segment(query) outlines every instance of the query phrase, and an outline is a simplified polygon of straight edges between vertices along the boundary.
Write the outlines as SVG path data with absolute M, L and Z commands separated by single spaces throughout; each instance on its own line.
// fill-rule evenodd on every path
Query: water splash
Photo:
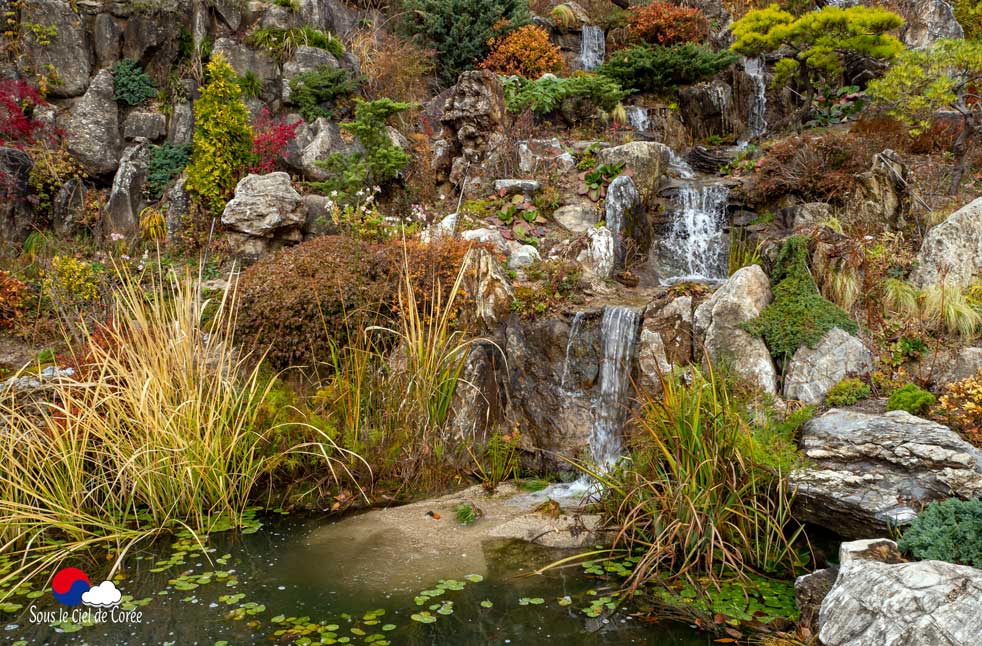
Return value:
M 570 368 L 570 359 L 574 344 L 581 332 L 585 316 L 583 312 L 577 312 L 572 320 L 566 348 L 562 374 L 560 384 L 560 393 L 567 396 L 572 396 L 580 392 L 579 386 L 574 390 L 570 390 L 569 386 Z
M 753 89 L 750 99 L 747 123 L 748 127 L 747 138 L 752 140 L 763 136 L 767 131 L 766 110 L 767 105 L 766 94 L 766 66 L 762 57 L 743 58 L 743 67 L 745 72 L 750 79 Z
M 600 371 L 599 394 L 594 403 L 594 420 L 590 440 L 590 451 L 593 462 L 604 470 L 614 465 L 621 455 L 621 431 L 626 420 L 629 406 L 629 390 L 632 361 L 635 351 L 640 318 L 638 312 L 626 307 L 607 306 L 604 310 L 601 326 L 601 336 L 603 355 Z
M 715 183 L 700 185 L 694 182 L 688 182 L 680 186 L 675 200 L 676 207 L 669 235 L 662 241 L 663 257 L 669 268 L 669 276 L 663 278 L 662 283 L 672 283 L 688 280 L 717 281 L 725 278 L 725 256 L 728 241 L 725 236 L 726 210 L 729 194 L 727 187 L 720 183 Z
M 625 111 L 627 115 L 630 126 L 637 132 L 642 133 L 647 132 L 651 126 L 649 115 L 649 109 L 642 106 L 625 106 Z
M 606 38 L 603 30 L 600 26 L 587 25 L 582 27 L 581 36 L 581 42 L 580 63 L 584 71 L 592 71 L 599 67 L 604 63 Z

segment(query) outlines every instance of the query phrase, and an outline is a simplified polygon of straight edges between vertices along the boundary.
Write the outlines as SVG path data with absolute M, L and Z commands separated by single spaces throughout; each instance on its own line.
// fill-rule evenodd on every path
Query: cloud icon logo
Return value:
M 66 606 L 76 606 L 82 603 L 83 595 L 90 590 L 90 582 L 86 574 L 81 569 L 69 567 L 59 570 L 55 575 L 52 582 L 52 589 L 55 599 Z
M 102 583 L 92 587 L 81 595 L 81 602 L 88 606 L 108 608 L 114 606 L 120 602 L 121 597 L 121 593 L 111 581 L 103 581 Z

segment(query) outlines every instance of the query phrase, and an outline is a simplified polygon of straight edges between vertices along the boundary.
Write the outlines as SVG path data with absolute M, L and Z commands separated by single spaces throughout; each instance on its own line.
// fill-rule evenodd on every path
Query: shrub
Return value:
M 250 169 L 250 173 L 267 174 L 273 172 L 281 159 L 284 151 L 289 144 L 295 137 L 297 128 L 303 122 L 299 120 L 291 124 L 286 123 L 285 119 L 274 119 L 268 108 L 264 106 L 259 116 L 253 124 L 253 130 L 254 136 L 252 150 L 254 160 Z
M 360 70 L 364 77 L 363 87 L 366 97 L 370 99 L 389 97 L 395 100 L 424 103 L 432 96 L 431 88 L 434 84 L 436 67 L 434 51 L 423 49 L 408 39 L 379 28 L 357 34 L 350 46 L 360 61 Z
M 33 117 L 34 112 L 37 107 L 47 105 L 40 94 L 24 80 L 2 79 L 0 83 L 0 146 L 8 146 L 16 148 L 22 148 L 37 142 L 37 135 L 44 128 L 43 123 Z
M 152 199 L 159 199 L 167 189 L 175 178 L 179 176 L 187 165 L 191 149 L 190 145 L 180 144 L 175 144 L 171 142 L 165 142 L 158 146 L 154 146 L 151 152 L 148 168 L 147 192 Z
M 281 63 L 290 59 L 299 46 L 306 46 L 326 50 L 338 58 L 346 52 L 343 44 L 335 35 L 307 26 L 303 27 L 286 29 L 273 27 L 264 27 L 254 30 L 246 39 L 246 43 L 265 50 Z
M 130 59 L 122 59 L 113 66 L 114 91 L 115 99 L 130 106 L 136 106 L 156 96 L 157 90 L 150 79 L 137 62 Z
M 913 384 L 907 384 L 891 393 L 886 406 L 886 411 L 902 410 L 915 415 L 921 415 L 927 412 L 931 406 L 935 405 L 936 400 L 935 396 L 929 392 L 924 390 Z
M 241 305 L 237 323 L 237 336 L 240 341 L 268 351 L 268 359 L 276 366 L 313 365 L 330 360 L 333 346 L 345 346 L 348 330 L 358 335 L 364 324 L 391 316 L 399 309 L 396 278 L 406 250 L 413 283 L 424 294 L 432 293 L 431 287 L 438 279 L 444 289 L 449 289 L 468 245 L 451 240 L 428 245 L 415 243 L 379 245 L 340 236 L 324 236 L 268 256 L 246 270 L 241 277 Z
M 221 213 L 227 200 L 231 196 L 243 170 L 250 161 L 253 137 L 248 121 L 248 113 L 241 99 L 241 91 L 236 82 L 236 74 L 228 63 L 220 56 L 216 56 L 207 64 L 208 81 L 195 105 L 196 126 L 194 133 L 194 144 L 185 187 L 195 200 L 214 213 Z
M 63 140 L 58 145 L 50 146 L 44 143 L 30 147 L 28 151 L 32 158 L 33 163 L 28 176 L 28 184 L 33 194 L 35 210 L 40 213 L 48 212 L 52 207 L 60 189 L 69 181 L 86 179 L 87 175 L 81 165 L 68 150 L 66 144 Z
M 312 184 L 315 188 L 326 192 L 337 191 L 342 194 L 342 199 L 359 189 L 383 184 L 397 177 L 410 160 L 409 154 L 401 147 L 393 142 L 387 128 L 387 122 L 390 117 L 410 108 L 412 104 L 397 102 L 387 99 L 379 99 L 374 101 L 357 101 L 354 120 L 342 123 L 341 128 L 357 137 L 366 151 L 351 153 L 332 153 L 327 159 L 316 163 L 333 174 L 328 180 Z
M 240 88 L 243 97 L 255 99 L 260 97 L 262 93 L 263 85 L 261 78 L 254 72 L 250 70 L 243 75 L 237 78 L 237 82 Z
M 628 26 L 628 38 L 633 42 L 644 42 L 667 46 L 689 42 L 696 43 L 705 39 L 709 31 L 709 23 L 701 9 L 681 6 L 667 2 L 656 1 L 650 4 L 631 8 Z
M 566 67 L 558 46 L 552 43 L 546 30 L 539 26 L 527 25 L 512 32 L 501 38 L 494 39 L 489 43 L 493 50 L 480 65 L 481 68 L 488 69 L 502 75 L 516 75 L 532 79 L 537 79 L 546 73 L 560 74 Z
M 857 331 L 857 325 L 848 314 L 821 296 L 807 265 L 808 251 L 808 238 L 801 236 L 792 236 L 785 241 L 778 255 L 771 278 L 774 297 L 757 318 L 744 324 L 744 328 L 753 335 L 763 338 L 773 356 L 780 359 L 789 359 L 802 344 L 813 348 L 827 332 L 837 327 L 851 333 Z
M 528 110 L 541 115 L 550 114 L 560 109 L 566 101 L 576 101 L 588 103 L 595 109 L 611 110 L 630 93 L 622 89 L 615 80 L 598 75 L 586 74 L 565 78 L 544 78 L 531 81 L 522 79 L 508 78 L 503 79 L 506 104 L 509 112 L 518 113 Z
M 922 560 L 938 560 L 976 567 L 982 567 L 982 500 L 961 500 L 953 498 L 938 502 L 932 502 L 923 509 L 904 532 L 898 544 L 900 550 Z
M 935 411 L 936 415 L 962 434 L 966 439 L 975 445 L 982 447 L 982 369 L 974 375 L 965 379 L 947 385 L 942 393 L 938 406 Z
M 9 329 L 19 319 L 26 294 L 26 285 L 6 271 L 0 271 L 0 330 Z
M 63 304 L 72 304 L 96 299 L 99 295 L 99 280 L 92 265 L 70 256 L 55 256 L 51 261 L 51 266 L 43 282 L 43 289 L 46 295 Z
M 508 30 L 523 26 L 529 22 L 530 16 L 526 0 L 403 0 L 403 29 L 416 40 L 417 45 L 425 49 L 436 51 L 440 80 L 447 85 L 455 83 L 459 74 L 487 56 L 489 49 L 488 43 Z
M 863 399 L 870 397 L 872 393 L 870 386 L 858 379 L 854 378 L 847 378 L 842 380 L 835 385 L 827 392 L 825 400 L 826 405 L 830 407 L 836 407 L 851 406 Z
M 738 58 L 728 51 L 715 52 L 707 47 L 691 43 L 668 47 L 636 45 L 612 54 L 604 65 L 598 69 L 598 73 L 618 81 L 624 88 L 653 93 L 665 92 L 681 85 L 688 85 L 708 79 L 731 66 Z
M 303 73 L 290 80 L 290 101 L 298 106 L 299 112 L 305 121 L 312 122 L 321 117 L 334 118 L 335 106 L 339 100 L 349 97 L 358 90 L 363 80 L 363 77 L 353 77 L 347 69 L 323 66 L 311 71 Z
M 956 20 L 962 26 L 966 40 L 982 41 L 982 4 L 977 0 L 955 0 L 952 4 Z

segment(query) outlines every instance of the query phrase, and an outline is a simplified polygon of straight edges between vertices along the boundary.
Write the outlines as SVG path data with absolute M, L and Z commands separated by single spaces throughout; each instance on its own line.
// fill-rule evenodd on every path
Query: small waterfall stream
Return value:
M 767 87 L 766 80 L 766 66 L 762 57 L 743 58 L 743 69 L 750 79 L 753 87 L 753 92 L 751 96 L 747 122 L 748 128 L 746 139 L 752 140 L 763 136 L 767 131 L 766 110 L 767 106 L 766 91 Z
M 580 62 L 584 71 L 592 71 L 599 67 L 604 63 L 606 38 L 603 30 L 600 26 L 588 25 L 582 27 L 581 36 L 581 41 Z
M 582 312 L 577 312 L 572 321 L 566 348 L 562 374 L 560 384 L 560 393 L 565 396 L 569 397 L 579 393 L 579 386 L 570 391 L 569 383 L 570 363 L 571 353 L 575 342 L 581 331 L 585 314 Z
M 603 356 L 600 368 L 599 394 L 594 403 L 594 420 L 590 440 L 590 451 L 593 462 L 604 470 L 614 465 L 621 454 L 621 430 L 627 418 L 629 403 L 631 366 L 636 344 L 640 319 L 638 312 L 626 307 L 607 306 L 604 310 L 601 326 Z
M 651 127 L 648 108 L 641 106 L 625 106 L 625 110 L 628 118 L 628 123 L 636 132 L 643 133 L 648 131 Z

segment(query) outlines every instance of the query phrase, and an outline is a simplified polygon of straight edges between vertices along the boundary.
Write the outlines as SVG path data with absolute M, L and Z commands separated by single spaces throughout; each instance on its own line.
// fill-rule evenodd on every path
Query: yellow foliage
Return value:
M 565 63 L 560 53 L 560 49 L 549 40 L 548 33 L 541 27 L 529 25 L 518 29 L 501 38 L 494 38 L 489 41 L 492 51 L 480 65 L 483 69 L 488 69 L 503 75 L 517 75 L 531 79 L 537 79 L 546 73 L 562 73 L 565 68 Z

